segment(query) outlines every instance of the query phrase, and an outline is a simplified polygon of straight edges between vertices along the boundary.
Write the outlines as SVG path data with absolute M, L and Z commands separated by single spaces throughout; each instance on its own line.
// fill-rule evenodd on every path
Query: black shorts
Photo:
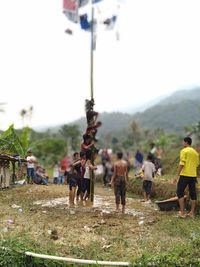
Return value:
M 84 194 L 87 190 L 88 196 L 90 193 L 90 179 L 84 178 L 83 181 L 83 192 Z
M 70 177 L 69 182 L 69 189 L 72 190 L 72 187 L 76 187 L 77 185 L 77 179 L 74 177 Z
M 152 182 L 153 181 L 145 180 L 143 182 L 143 191 L 147 193 L 146 194 L 150 195 L 151 194 Z
M 178 198 L 180 198 L 184 197 L 184 192 L 187 186 L 188 186 L 190 196 L 191 200 L 197 200 L 196 185 L 197 181 L 196 177 L 180 176 L 177 184 L 177 191 L 176 191 Z
M 120 204 L 120 200 L 122 205 L 126 205 L 126 188 L 125 177 L 123 176 L 116 176 L 114 183 L 115 202 L 117 205 Z

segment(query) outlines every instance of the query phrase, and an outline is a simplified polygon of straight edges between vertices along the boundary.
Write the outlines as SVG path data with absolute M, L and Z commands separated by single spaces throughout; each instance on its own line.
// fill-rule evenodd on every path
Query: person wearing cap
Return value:
M 27 152 L 27 158 L 26 156 L 27 164 L 27 180 L 28 184 L 31 183 L 33 183 L 33 181 L 35 177 L 35 164 L 37 163 L 37 159 L 36 158 L 33 154 L 31 149 L 30 148 Z

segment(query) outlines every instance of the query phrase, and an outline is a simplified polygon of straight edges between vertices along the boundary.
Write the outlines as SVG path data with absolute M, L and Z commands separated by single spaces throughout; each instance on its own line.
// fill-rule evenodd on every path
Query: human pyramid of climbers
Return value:
M 94 155 L 98 153 L 98 150 L 95 145 L 98 140 L 96 137 L 97 132 L 99 127 L 102 125 L 101 121 L 97 121 L 98 116 L 98 112 L 94 111 L 94 99 L 88 100 L 87 98 L 85 101 L 85 109 L 86 113 L 87 125 L 86 131 L 83 135 L 83 142 L 81 145 L 81 152 L 82 150 L 85 154 L 87 159 L 88 157 L 92 162 L 94 159 Z
M 98 116 L 98 112 L 94 111 L 93 106 L 94 108 L 94 99 L 85 101 L 85 107 L 87 123 L 86 131 L 83 135 L 83 142 L 81 143 L 80 156 L 78 152 L 74 152 L 74 160 L 72 166 L 71 174 L 69 178 L 69 205 L 74 207 L 74 201 L 76 196 L 76 201 L 81 200 L 85 201 L 91 198 L 91 202 L 93 195 L 92 189 L 92 185 L 93 181 L 91 175 L 97 168 L 94 163 L 95 158 L 96 154 L 97 156 L 98 150 L 95 145 L 98 140 L 97 140 L 96 136 L 98 129 L 102 124 L 100 121 L 97 121 Z

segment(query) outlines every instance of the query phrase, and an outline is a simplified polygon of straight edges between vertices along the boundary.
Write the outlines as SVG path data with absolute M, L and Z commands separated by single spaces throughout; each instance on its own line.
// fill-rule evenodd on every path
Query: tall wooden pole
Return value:
M 93 79 L 93 70 L 94 66 L 93 62 L 94 60 L 93 58 L 94 44 L 95 46 L 94 41 L 97 41 L 95 40 L 94 39 L 94 9 L 92 4 L 91 17 L 91 46 L 90 57 L 91 61 L 90 63 L 91 67 L 90 72 L 90 84 L 91 96 L 91 100 L 95 99 L 94 98 L 94 93 L 93 86 L 94 88 Z M 94 170 L 91 170 L 90 177 L 90 201 L 93 202 L 94 200 Z M 94 164 L 94 153 L 95 153 L 92 149 L 91 162 L 93 166 Z
M 94 9 L 92 5 L 91 16 L 92 16 L 91 21 L 91 42 L 90 51 L 91 49 L 90 54 L 90 67 L 91 65 L 90 70 L 90 83 L 91 97 L 91 101 L 94 97 L 93 86 L 93 70 L 94 66 L 93 62 L 93 58 L 94 42 L 94 25 L 93 27 L 94 23 Z

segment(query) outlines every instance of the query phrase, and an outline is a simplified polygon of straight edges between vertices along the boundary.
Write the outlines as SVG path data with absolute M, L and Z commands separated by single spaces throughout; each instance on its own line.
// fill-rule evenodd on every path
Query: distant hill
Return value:
M 141 127 L 151 129 L 161 128 L 168 132 L 179 132 L 183 131 L 184 127 L 195 124 L 196 122 L 200 121 L 200 88 L 196 88 L 192 90 L 184 90 L 173 93 L 172 95 L 163 100 L 158 104 L 154 106 L 141 113 L 137 113 L 133 115 L 133 119 L 138 122 Z
M 182 90 L 175 92 L 168 97 L 159 102 L 159 104 L 164 105 L 169 105 L 179 103 L 182 101 L 186 101 L 189 100 L 193 101 L 200 100 L 200 88 L 195 88 L 191 90 Z
M 102 132 L 104 133 L 120 131 L 129 127 L 129 126 L 132 121 L 132 115 L 128 114 L 129 113 L 113 112 L 109 113 L 105 112 L 99 114 L 98 120 L 102 121 L 103 125 L 99 130 L 100 135 Z M 80 119 L 73 122 L 70 124 L 78 124 L 82 132 L 85 130 L 86 126 L 86 118 L 80 118 Z
M 166 99 L 166 98 L 169 94 L 167 95 L 162 95 L 150 101 L 142 103 L 142 104 L 132 107 L 134 106 L 131 106 L 127 107 L 127 106 L 123 108 L 123 112 L 130 114 L 133 114 L 137 112 L 142 112 L 156 105 L 162 101 L 160 100 Z
M 98 120 L 102 121 L 103 125 L 99 130 L 98 133 L 99 136 L 111 133 L 114 134 L 126 132 L 130 128 L 131 122 L 136 121 L 141 128 L 148 129 L 163 129 L 169 133 L 180 133 L 184 131 L 184 127 L 187 126 L 194 125 L 195 123 L 200 121 L 200 88 L 194 88 L 194 89 L 178 91 L 163 99 L 162 98 L 154 105 L 141 112 L 134 113 L 110 112 L 104 112 L 100 114 Z M 84 132 L 86 127 L 86 118 L 84 117 L 70 123 L 68 124 L 75 124 L 79 125 L 81 132 Z M 54 127 L 49 127 L 53 132 L 57 131 L 61 126 L 56 126 Z
M 196 88 L 192 90 L 184 90 L 178 91 L 163 99 L 158 103 L 152 107 L 145 110 L 145 111 L 132 114 L 116 112 L 106 113 L 107 112 L 99 114 L 99 120 L 103 121 L 103 126 L 99 129 L 99 134 L 103 133 L 114 132 L 120 132 L 129 128 L 132 121 L 136 121 L 142 128 L 150 129 L 154 129 L 161 128 L 170 133 L 179 133 L 183 131 L 185 126 L 193 125 L 200 120 L 200 88 Z M 86 124 L 86 118 L 82 118 L 72 123 L 80 125 L 81 132 L 85 130 Z
M 158 105 L 151 108 L 142 113 L 138 113 L 133 116 L 133 119 L 138 122 L 141 127 L 144 128 L 152 129 L 161 128 L 168 132 L 179 132 L 183 131 L 184 127 L 187 126 L 194 124 L 196 122 L 200 121 L 200 104 L 199 100 L 194 101 L 190 100 L 183 100 L 179 102 L 179 103 L 166 105 L 162 106 L 163 105 Z

